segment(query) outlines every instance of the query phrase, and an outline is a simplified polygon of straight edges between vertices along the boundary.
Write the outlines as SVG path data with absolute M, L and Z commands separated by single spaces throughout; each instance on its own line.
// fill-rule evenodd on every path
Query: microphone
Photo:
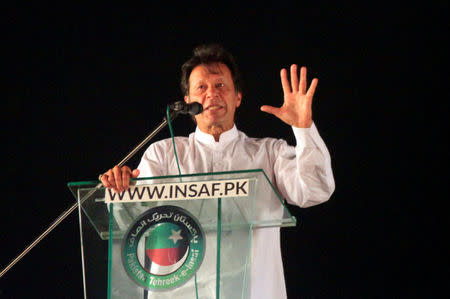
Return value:
M 184 114 L 188 114 L 192 116 L 196 115 L 202 112 L 203 111 L 203 107 L 200 103 L 196 102 L 189 103 L 189 104 L 183 101 L 178 101 L 174 103 L 169 105 L 170 110 L 177 113 Z

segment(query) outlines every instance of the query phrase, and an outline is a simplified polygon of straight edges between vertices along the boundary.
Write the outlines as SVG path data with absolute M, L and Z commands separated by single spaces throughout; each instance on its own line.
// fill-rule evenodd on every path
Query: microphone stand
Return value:
M 70 214 L 79 206 L 79 203 L 82 204 L 95 193 L 96 189 L 103 187 L 102 183 L 99 183 L 96 187 L 78 201 L 76 202 L 64 212 L 42 233 L 14 259 L 0 272 L 0 278 L 7 272 L 42 240 Z M 169 123 L 166 117 L 164 117 L 163 121 L 145 138 L 131 151 L 116 165 L 121 167 L 143 147 L 147 143 L 160 131 Z M 172 120 L 176 118 L 180 112 L 176 111 L 172 111 L 170 114 L 170 119 Z

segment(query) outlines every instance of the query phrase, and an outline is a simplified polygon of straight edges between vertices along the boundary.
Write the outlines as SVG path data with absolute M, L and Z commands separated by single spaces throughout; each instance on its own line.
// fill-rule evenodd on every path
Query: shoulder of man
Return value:
M 151 147 L 163 147 L 172 146 L 173 141 L 172 138 L 166 138 L 161 140 L 153 142 L 150 146 Z M 176 143 L 183 142 L 187 142 L 189 138 L 184 136 L 175 136 L 174 139 Z
M 268 137 L 263 137 L 259 138 L 255 137 L 251 137 L 247 136 L 244 132 L 240 131 L 239 131 L 241 139 L 242 140 L 247 144 L 259 147 L 263 146 L 269 149 L 269 148 L 274 149 L 278 149 L 280 146 L 287 145 L 287 144 L 286 140 L 278 138 Z

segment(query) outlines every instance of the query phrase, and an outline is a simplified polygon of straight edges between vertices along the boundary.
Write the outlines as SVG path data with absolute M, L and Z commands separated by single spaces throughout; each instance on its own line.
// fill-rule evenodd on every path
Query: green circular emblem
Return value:
M 188 281 L 198 270 L 203 260 L 205 244 L 203 231 L 199 223 L 188 211 L 176 206 L 160 206 L 151 209 L 142 214 L 130 227 L 125 236 L 122 247 L 122 260 L 126 271 L 130 278 L 141 287 L 154 291 L 162 291 L 176 288 Z

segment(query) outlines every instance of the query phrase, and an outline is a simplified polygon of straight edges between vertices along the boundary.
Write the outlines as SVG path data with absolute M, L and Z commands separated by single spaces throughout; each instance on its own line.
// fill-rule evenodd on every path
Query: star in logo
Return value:
M 181 236 L 181 230 L 177 231 L 171 230 L 172 234 L 172 235 L 168 238 L 173 240 L 174 244 L 176 244 L 178 240 L 182 240 L 183 238 Z

